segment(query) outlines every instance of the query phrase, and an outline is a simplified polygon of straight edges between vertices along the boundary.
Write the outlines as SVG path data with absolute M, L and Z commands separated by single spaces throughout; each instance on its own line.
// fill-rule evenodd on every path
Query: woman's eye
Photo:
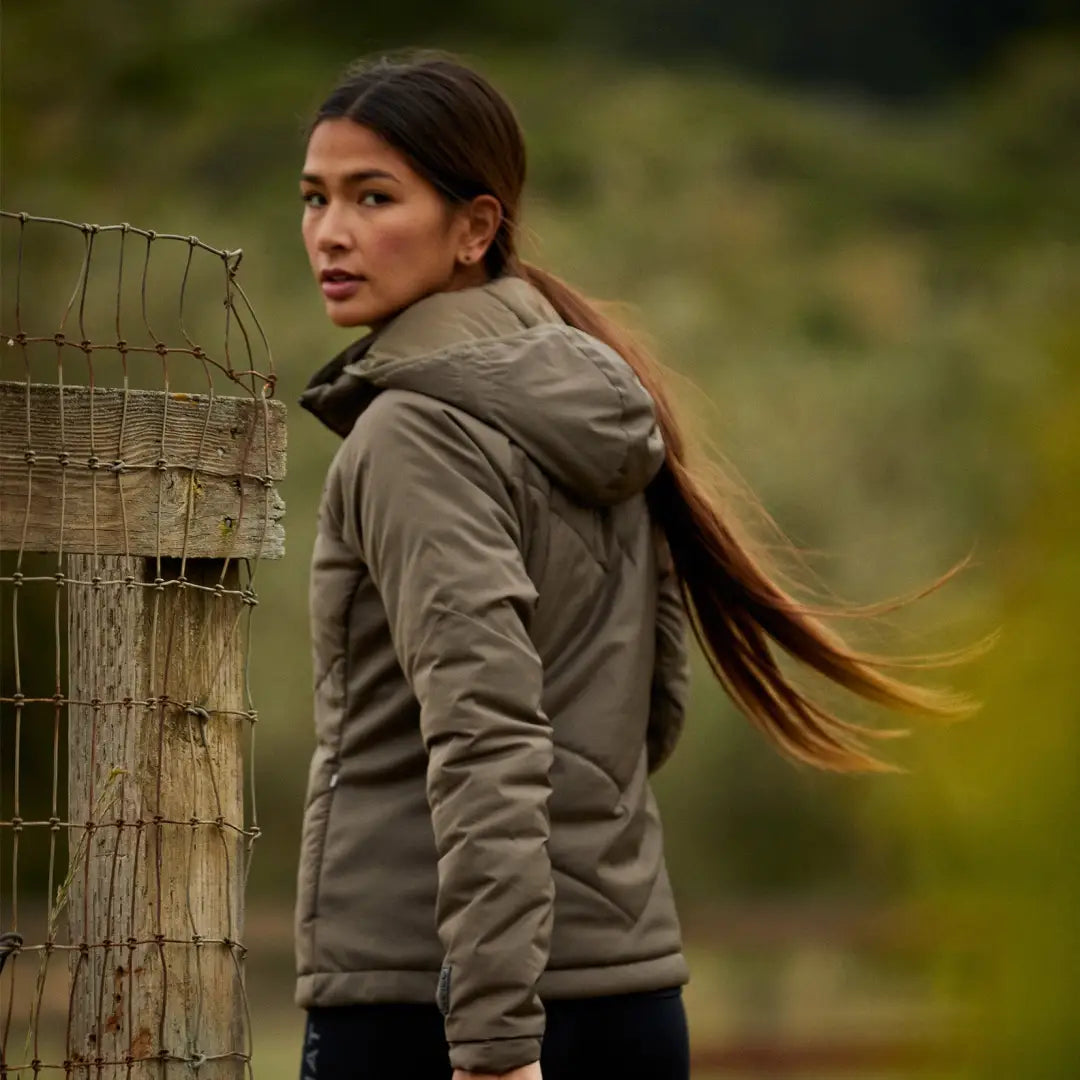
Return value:
M 307 192 L 300 195 L 305 205 L 313 207 L 320 207 L 325 205 L 325 198 L 321 193 L 315 192 Z
M 368 192 L 361 196 L 360 203 L 365 206 L 378 206 L 390 201 L 390 197 L 383 193 L 379 192 Z

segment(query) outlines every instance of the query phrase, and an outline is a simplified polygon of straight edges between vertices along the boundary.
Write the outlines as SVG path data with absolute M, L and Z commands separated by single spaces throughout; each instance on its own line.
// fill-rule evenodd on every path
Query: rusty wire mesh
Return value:
M 251 1072 L 250 1022 L 244 989 L 243 890 L 258 829 L 253 779 L 256 712 L 246 671 L 259 558 L 280 553 L 281 504 L 269 430 L 284 411 L 273 398 L 275 376 L 267 341 L 236 276 L 241 252 L 213 249 L 196 238 L 2 212 L 4 291 L 0 329 L 0 678 L 0 1076 L 236 1076 Z

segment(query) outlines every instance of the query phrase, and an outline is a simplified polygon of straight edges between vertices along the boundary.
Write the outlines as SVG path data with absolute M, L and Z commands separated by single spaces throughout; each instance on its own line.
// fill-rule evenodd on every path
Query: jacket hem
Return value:
M 302 1008 L 344 1005 L 374 1002 L 436 1002 L 439 969 L 427 971 L 407 970 L 377 970 L 342 972 L 314 972 L 300 975 L 296 982 L 295 1003 Z M 593 967 L 567 968 L 545 971 L 538 982 L 538 992 L 541 998 L 559 999 L 602 996 L 653 990 L 685 984 L 689 978 L 688 966 L 681 951 L 655 958 Z

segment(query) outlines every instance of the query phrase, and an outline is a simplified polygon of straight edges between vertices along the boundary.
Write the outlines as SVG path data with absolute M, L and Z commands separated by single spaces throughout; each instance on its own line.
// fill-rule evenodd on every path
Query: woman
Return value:
M 857 694 L 889 705 L 951 716 L 962 703 L 885 677 L 876 658 L 854 653 L 776 586 L 730 533 L 722 514 L 691 470 L 658 371 L 644 351 L 568 285 L 519 259 L 515 243 L 526 162 L 522 135 L 509 106 L 481 76 L 447 58 L 423 56 L 355 68 L 322 106 L 311 129 L 301 183 L 304 242 L 331 321 L 370 332 L 313 376 L 301 403 L 343 438 L 324 485 L 311 581 L 317 744 L 306 803 L 297 906 L 298 1003 L 309 1010 L 301 1076 L 505 1078 L 647 1077 L 653 1080 L 688 1076 L 687 1033 L 680 988 L 688 978 L 649 777 L 669 756 L 680 732 L 687 692 L 686 612 L 713 668 L 739 705 L 788 755 L 826 769 L 887 769 L 860 748 L 855 727 L 829 715 L 790 685 L 773 660 L 768 640 Z

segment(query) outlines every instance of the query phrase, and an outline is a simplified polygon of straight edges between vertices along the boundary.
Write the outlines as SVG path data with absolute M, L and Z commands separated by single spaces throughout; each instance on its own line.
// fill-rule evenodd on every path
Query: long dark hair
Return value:
M 667 460 L 646 494 L 669 545 L 693 631 L 716 676 L 743 712 L 789 757 L 836 771 L 902 771 L 866 753 L 860 737 L 888 738 L 907 732 L 867 728 L 842 720 L 798 689 L 779 667 L 771 643 L 831 681 L 872 702 L 918 714 L 948 718 L 966 715 L 974 706 L 953 692 L 917 686 L 886 673 L 890 669 L 947 662 L 945 657 L 901 661 L 852 649 L 821 620 L 830 615 L 872 615 L 891 608 L 820 608 L 798 601 L 781 587 L 760 551 L 754 553 L 688 453 L 688 446 L 660 366 L 641 342 L 601 311 L 599 305 L 553 275 L 518 258 L 516 243 L 526 160 L 522 130 L 508 102 L 477 72 L 445 54 L 425 53 L 363 61 L 353 66 L 319 109 L 311 127 L 326 119 L 346 118 L 370 128 L 398 150 L 452 204 L 462 204 L 483 193 L 497 197 L 504 219 L 484 259 L 490 276 L 519 275 L 540 290 L 566 322 L 605 342 L 625 358 L 655 401 Z M 964 565 L 963 561 L 929 586 L 935 589 Z

